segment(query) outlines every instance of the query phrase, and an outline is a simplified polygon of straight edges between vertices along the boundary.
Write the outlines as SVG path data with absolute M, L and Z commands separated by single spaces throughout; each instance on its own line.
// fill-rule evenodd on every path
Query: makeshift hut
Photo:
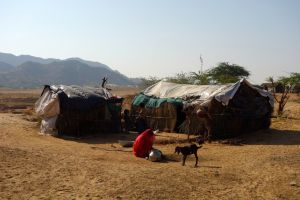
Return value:
M 41 133 L 60 134 L 78 136 L 88 133 L 103 132 L 117 132 L 120 130 L 121 122 L 120 115 L 123 98 L 115 97 L 105 88 L 101 87 L 87 87 L 59 85 L 54 85 L 50 86 L 46 85 L 40 97 L 35 104 L 35 112 L 42 118 L 41 129 Z
M 268 92 L 253 86 L 247 80 L 243 79 L 233 84 L 219 85 L 196 85 L 178 84 L 161 81 L 147 88 L 134 98 L 131 111 L 133 116 L 138 112 L 138 107 L 140 103 L 144 103 L 146 108 L 147 125 L 154 129 L 159 129 L 163 131 L 173 131 L 182 132 L 190 134 L 203 134 L 206 129 L 207 122 L 197 115 L 197 111 L 202 110 L 206 112 L 210 118 L 211 138 L 225 138 L 235 136 L 242 133 L 269 127 L 271 114 L 273 110 L 274 101 L 272 95 Z

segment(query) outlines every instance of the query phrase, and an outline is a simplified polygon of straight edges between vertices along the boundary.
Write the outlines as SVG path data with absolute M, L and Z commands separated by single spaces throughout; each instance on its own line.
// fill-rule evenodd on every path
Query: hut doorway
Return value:
M 185 120 L 186 118 L 186 114 L 183 110 L 183 104 L 181 104 L 177 106 L 176 109 L 176 113 L 177 119 L 176 117 L 176 122 L 174 130 L 175 132 L 179 132 L 180 126 Z

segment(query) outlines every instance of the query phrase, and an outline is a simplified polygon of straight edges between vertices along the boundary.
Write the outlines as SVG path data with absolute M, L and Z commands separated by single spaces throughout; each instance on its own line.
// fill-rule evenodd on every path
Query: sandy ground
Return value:
M 20 114 L 0 113 L 0 199 L 300 199 L 300 120 L 274 120 L 272 129 L 255 133 L 250 136 L 243 136 L 244 145 L 226 145 L 218 143 L 206 144 L 199 150 L 200 160 L 199 167 L 193 167 L 195 161 L 193 157 L 188 158 L 185 167 L 181 166 L 180 157 L 172 153 L 176 144 L 156 144 L 155 147 L 163 151 L 170 160 L 160 163 L 156 163 L 143 159 L 134 157 L 131 152 L 131 148 L 122 148 L 117 143 L 117 139 L 125 139 L 134 135 L 116 134 L 78 140 L 62 139 L 38 134 L 37 123 L 26 120 L 26 116 Z M 168 141 L 171 135 L 166 133 L 159 133 L 158 141 L 164 140 Z M 179 139 L 184 136 L 172 135 Z

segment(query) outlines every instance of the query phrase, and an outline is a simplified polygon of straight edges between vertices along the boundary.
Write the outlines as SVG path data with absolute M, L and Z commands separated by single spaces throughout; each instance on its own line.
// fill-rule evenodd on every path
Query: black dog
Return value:
M 186 146 L 182 147 L 177 146 L 174 153 L 177 153 L 180 154 L 180 152 L 183 156 L 182 162 L 182 166 L 186 165 L 185 164 L 185 161 L 188 155 L 194 154 L 196 159 L 196 162 L 195 167 L 197 166 L 198 162 L 198 158 L 197 153 L 198 149 L 202 147 L 203 146 L 198 146 L 195 144 L 191 144 L 190 146 Z

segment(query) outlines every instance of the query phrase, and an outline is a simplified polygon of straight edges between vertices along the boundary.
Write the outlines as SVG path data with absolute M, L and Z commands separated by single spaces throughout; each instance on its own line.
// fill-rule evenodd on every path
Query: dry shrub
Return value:
M 281 117 L 281 118 L 296 119 L 300 119 L 300 95 L 298 94 L 290 94 L 290 98 L 285 107 L 285 109 Z M 278 105 L 276 102 L 275 107 L 278 107 Z M 278 117 L 278 116 L 273 114 L 273 116 Z

